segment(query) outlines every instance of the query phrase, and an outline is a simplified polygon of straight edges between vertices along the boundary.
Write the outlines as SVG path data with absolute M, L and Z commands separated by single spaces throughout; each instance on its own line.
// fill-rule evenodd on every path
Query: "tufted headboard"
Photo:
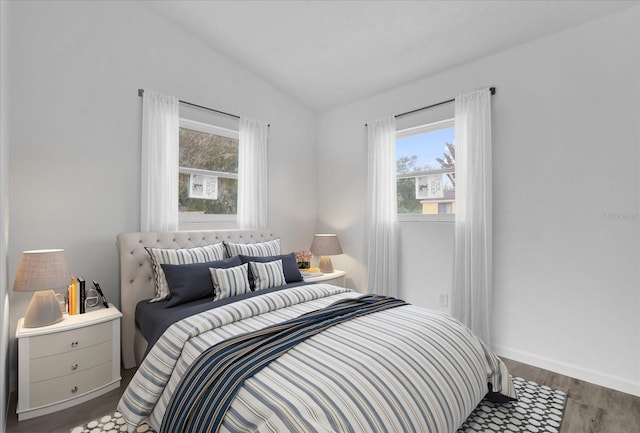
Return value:
M 275 239 L 279 237 L 267 229 L 261 230 L 222 230 L 200 231 L 148 232 L 121 233 L 117 237 L 117 245 L 119 254 L 120 272 L 120 308 L 123 315 L 121 330 L 122 360 L 124 368 L 133 368 L 136 364 L 134 354 L 135 320 L 135 309 L 138 301 L 155 297 L 155 290 L 150 258 L 144 247 L 165 248 L 189 248 L 214 244 L 225 240 L 236 243 L 255 243 Z

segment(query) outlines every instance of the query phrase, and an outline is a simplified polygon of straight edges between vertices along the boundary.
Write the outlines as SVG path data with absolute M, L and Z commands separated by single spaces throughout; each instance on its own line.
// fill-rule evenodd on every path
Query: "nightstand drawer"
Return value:
M 110 382 L 112 378 L 112 362 L 109 361 L 92 368 L 69 375 L 30 384 L 30 407 L 37 407 L 75 397 L 95 389 Z
M 32 337 L 31 346 L 31 359 L 64 353 L 81 349 L 99 343 L 112 340 L 112 324 L 108 322 L 99 324 L 46 335 Z
M 322 283 L 329 284 L 341 287 L 346 287 L 344 274 L 343 276 L 333 278 L 322 281 Z
M 99 365 L 112 359 L 112 341 L 107 341 L 102 343 L 82 349 L 43 358 L 32 359 L 30 363 L 31 373 L 31 383 L 37 382 L 62 376 L 73 374 Z

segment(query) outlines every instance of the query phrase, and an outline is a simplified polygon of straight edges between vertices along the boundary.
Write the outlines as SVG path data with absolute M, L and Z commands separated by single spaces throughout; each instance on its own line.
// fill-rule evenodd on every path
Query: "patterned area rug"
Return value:
M 491 433 L 559 433 L 566 401 L 566 394 L 561 391 L 513 376 L 513 380 L 520 400 L 503 404 L 498 404 L 483 400 L 456 433 L 472 433 L 476 432 Z M 123 419 L 119 413 L 115 412 L 70 430 L 71 433 L 111 433 L 126 432 Z M 145 422 L 136 429 L 136 433 L 155 433 Z
M 566 394 L 561 391 L 513 376 L 513 381 L 518 394 L 518 401 L 501 404 L 497 404 L 487 400 L 483 400 L 456 433 L 490 432 L 509 433 L 521 432 L 542 433 L 559 433 L 563 417 L 566 400 Z

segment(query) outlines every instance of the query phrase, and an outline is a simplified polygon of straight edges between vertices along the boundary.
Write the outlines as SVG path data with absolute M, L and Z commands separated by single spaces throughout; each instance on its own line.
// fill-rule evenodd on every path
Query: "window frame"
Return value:
M 178 211 L 178 229 L 182 231 L 187 230 L 218 229 L 233 229 L 238 228 L 237 218 L 237 214 L 200 214 L 196 215 L 182 214 Z M 239 131 L 214 125 L 185 118 L 179 118 L 179 127 L 206 133 L 222 136 L 239 140 Z M 178 166 L 179 172 L 197 172 L 201 170 L 185 167 Z M 234 173 L 223 173 L 231 177 L 239 178 L 238 175 Z
M 433 132 L 439 130 L 453 127 L 455 131 L 455 118 L 448 118 L 446 119 L 402 129 L 396 131 L 396 139 L 426 133 Z M 397 213 L 398 222 L 423 222 L 446 223 L 455 223 L 455 214 L 429 214 L 407 213 Z M 421 173 L 448 173 L 452 171 L 444 169 L 442 170 L 431 170 L 427 172 L 418 172 Z M 396 182 L 399 178 L 396 173 Z

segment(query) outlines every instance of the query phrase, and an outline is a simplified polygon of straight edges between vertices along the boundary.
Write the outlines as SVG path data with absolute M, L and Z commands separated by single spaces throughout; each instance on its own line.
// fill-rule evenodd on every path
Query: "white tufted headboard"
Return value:
M 155 297 L 155 291 L 150 258 L 144 247 L 181 249 L 214 244 L 225 240 L 236 243 L 255 243 L 275 239 L 279 237 L 267 229 L 263 230 L 233 230 L 150 232 L 121 233 L 117 237 L 120 267 L 120 308 L 123 315 L 121 330 L 122 362 L 125 369 L 132 368 L 136 365 L 134 354 L 135 320 L 135 310 L 137 303 L 141 300 Z

